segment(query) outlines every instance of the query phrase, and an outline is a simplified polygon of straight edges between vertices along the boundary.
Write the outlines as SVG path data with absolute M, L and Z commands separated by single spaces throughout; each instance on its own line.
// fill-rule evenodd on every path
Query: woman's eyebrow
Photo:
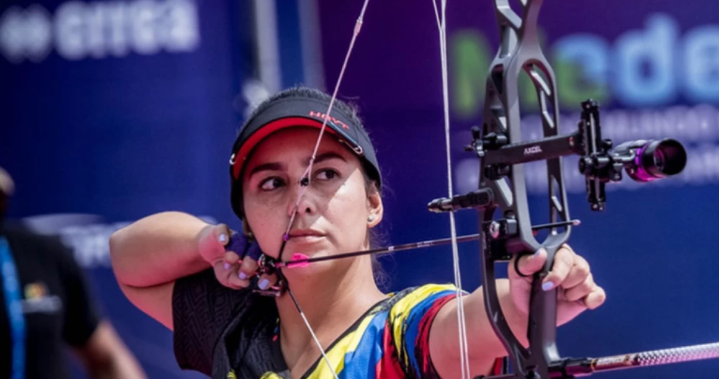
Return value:
M 265 171 L 279 171 L 283 169 L 284 167 L 281 163 L 275 162 L 271 162 L 267 163 L 261 164 L 253 168 L 252 169 L 249 174 L 248 178 L 250 178 L 254 175 L 260 172 Z
M 343 156 L 335 152 L 327 152 L 316 156 L 314 163 L 320 163 L 327 160 L 334 159 L 338 159 L 346 163 L 347 161 Z M 308 158 L 307 160 L 308 164 L 311 158 Z
M 249 173 L 249 178 L 258 173 L 264 171 L 280 171 L 284 169 L 284 165 L 278 162 L 269 162 L 267 163 L 261 164 L 251 169 Z M 327 152 L 317 156 L 315 159 L 315 164 L 332 159 L 338 159 L 344 162 L 348 161 L 341 155 L 335 152 Z M 307 162 L 309 162 L 310 158 L 306 158 Z

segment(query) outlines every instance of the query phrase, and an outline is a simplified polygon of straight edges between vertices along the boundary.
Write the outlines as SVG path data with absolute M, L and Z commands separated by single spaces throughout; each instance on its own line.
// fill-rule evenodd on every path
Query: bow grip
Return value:
M 551 244 L 543 247 L 547 252 L 547 260 L 542 270 L 533 275 L 531 294 L 530 299 L 527 335 L 530 354 L 535 358 L 536 372 L 540 378 L 549 378 L 549 371 L 552 364 L 561 360 L 556 344 L 557 302 L 557 286 L 546 291 L 542 288 L 543 280 L 549 273 L 553 267 L 554 259 L 560 245 Z

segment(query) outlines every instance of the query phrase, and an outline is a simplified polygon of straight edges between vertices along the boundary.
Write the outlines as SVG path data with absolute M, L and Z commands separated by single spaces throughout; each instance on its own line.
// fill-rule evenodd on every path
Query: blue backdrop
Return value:
M 0 8 L 0 162 L 18 182 L 10 216 L 27 218 L 38 228 L 63 235 L 89 273 L 103 308 L 152 378 L 197 376 L 178 371 L 172 355 L 170 333 L 130 305 L 120 292 L 108 267 L 107 236 L 125 223 L 161 210 L 182 210 L 237 226 L 228 204 L 227 158 L 236 129 L 251 98 L 266 89 L 255 81 L 267 68 L 257 54 L 256 25 L 270 25 L 265 17 L 257 23 L 250 1 L 161 0 L 109 2 L 18 1 Z M 603 308 L 586 314 L 560 330 L 559 344 L 562 354 L 595 356 L 717 341 L 719 336 L 716 268 L 719 260 L 712 249 L 719 244 L 719 109 L 719 15 L 716 1 L 673 2 L 637 0 L 628 5 L 618 0 L 593 3 L 583 0 L 572 2 L 547 1 L 540 18 L 546 50 L 558 74 L 563 131 L 570 132 L 576 123 L 578 103 L 589 95 L 602 101 L 605 135 L 618 141 L 673 136 L 689 146 L 689 165 L 682 176 L 642 187 L 628 183 L 612 186 L 606 213 L 590 213 L 574 160 L 566 159 L 571 214 L 583 224 L 574 230 L 571 245 L 592 263 L 596 279 L 609 293 Z M 375 142 L 387 185 L 384 230 L 388 244 L 448 236 L 448 216 L 427 213 L 426 202 L 446 194 L 438 37 L 431 2 L 397 1 L 371 2 L 341 90 L 342 98 L 356 102 Z M 448 26 L 454 182 L 457 193 L 476 187 L 477 163 L 461 149 L 470 139 L 469 127 L 480 122 L 484 76 L 496 49 L 497 29 L 490 3 L 461 0 L 448 5 Z M 274 81 L 281 87 L 308 82 L 308 64 L 306 30 L 298 24 L 299 14 L 311 20 L 321 41 L 311 55 L 321 57 L 328 89 L 333 87 L 362 1 L 320 0 L 313 15 L 297 1 L 263 2 L 273 4 L 278 71 Z M 446 248 L 396 254 L 383 260 L 393 290 L 425 282 L 451 282 L 451 258 Z M 653 377 L 716 378 L 719 360 L 603 375 L 608 378 Z M 461 246 L 464 285 L 471 290 L 480 284 L 477 243 Z M 540 171 L 529 174 L 533 213 L 539 215 L 546 210 Z M 523 96 L 528 139 L 537 131 L 536 105 Z M 476 213 L 467 210 L 458 214 L 459 233 L 476 233 Z

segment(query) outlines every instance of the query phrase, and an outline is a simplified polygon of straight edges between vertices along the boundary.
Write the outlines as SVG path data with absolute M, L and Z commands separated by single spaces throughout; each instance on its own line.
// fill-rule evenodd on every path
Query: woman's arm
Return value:
M 499 357 L 508 355 L 505 348 L 495 333 L 486 315 L 482 286 L 469 295 L 464 297 L 465 318 L 467 323 L 468 347 L 470 358 L 470 367 L 472 376 L 489 374 L 495 360 Z M 450 378 L 461 377 L 459 342 L 457 313 L 457 301 L 453 300 L 445 305 L 437 316 L 432 326 L 430 337 L 430 352 L 433 364 L 442 378 Z M 508 279 L 499 279 L 496 284 L 501 307 L 509 325 L 515 335 L 523 345 L 527 346 L 526 333 L 526 326 L 528 318 L 516 310 L 510 296 Z
M 114 233 L 110 239 L 110 252 L 113 268 L 120 287 L 128 299 L 141 310 L 170 329 L 173 330 L 172 303 L 172 296 L 175 280 L 212 267 L 205 255 L 200 253 L 202 236 L 209 233 L 220 234 L 226 227 L 216 228 L 193 216 L 177 212 L 165 212 L 146 217 Z M 221 243 L 216 242 L 217 247 L 206 249 L 221 257 L 224 251 Z M 217 241 L 220 237 L 204 239 Z
M 203 221 L 188 214 L 176 212 L 165 212 L 146 217 L 114 233 L 110 238 L 110 252 L 112 263 L 118 282 L 122 285 L 138 288 L 145 288 L 170 283 L 179 278 L 201 271 L 210 267 L 210 263 L 203 258 L 199 251 L 198 236 L 203 229 L 211 226 Z
M 557 324 L 561 325 L 571 320 L 587 309 L 595 309 L 603 303 L 606 296 L 603 289 L 595 284 L 588 263 L 565 245 L 556 253 L 552 270 L 543 280 L 543 289 L 548 290 L 559 286 L 557 306 Z M 514 264 L 510 264 L 509 279 L 499 279 L 496 283 L 500 305 L 510 328 L 521 344 L 528 346 L 527 336 L 528 311 L 532 282 L 531 274 L 538 272 L 543 268 L 547 258 L 546 250 L 541 249 L 536 254 L 523 257 L 518 265 L 521 272 L 530 276 L 520 276 L 513 270 Z M 472 375 L 487 375 L 496 359 L 507 355 L 505 348 L 494 332 L 486 313 L 482 287 L 464 298 L 465 311 L 471 371 Z M 461 377 L 458 328 L 456 311 L 458 301 L 454 300 L 444 305 L 435 319 L 430 332 L 430 354 L 434 365 L 442 378 Z

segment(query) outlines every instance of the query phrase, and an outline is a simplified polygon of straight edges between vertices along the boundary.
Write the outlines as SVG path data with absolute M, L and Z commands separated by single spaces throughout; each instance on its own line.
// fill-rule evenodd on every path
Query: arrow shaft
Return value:
M 348 258 L 366 255 L 380 254 L 406 250 L 431 247 L 449 244 L 452 242 L 452 238 L 445 238 L 443 239 L 431 240 L 411 243 L 398 245 L 362 251 L 353 252 L 321 257 L 301 259 L 297 259 L 285 262 L 278 262 L 274 265 L 278 268 L 286 267 L 289 268 L 303 266 L 313 263 L 331 260 Z M 457 242 L 460 243 L 478 240 L 481 238 L 480 234 L 471 234 L 457 237 Z

